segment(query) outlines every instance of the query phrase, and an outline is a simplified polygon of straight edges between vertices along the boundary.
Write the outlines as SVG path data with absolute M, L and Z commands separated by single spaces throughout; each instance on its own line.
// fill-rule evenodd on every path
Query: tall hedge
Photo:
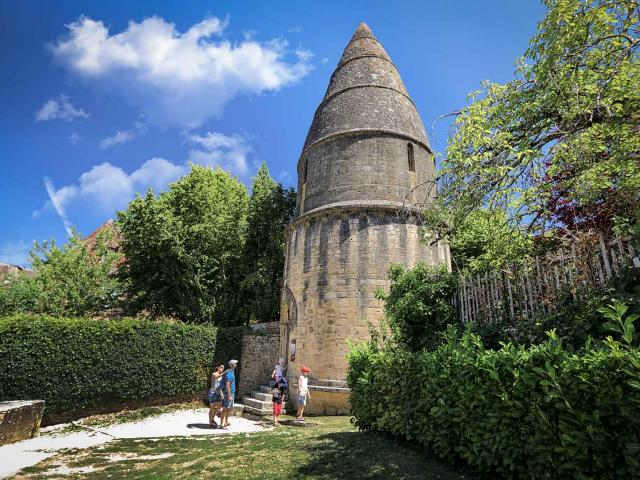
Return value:
M 29 399 L 45 399 L 47 414 L 79 410 L 104 404 L 130 400 L 142 400 L 156 397 L 192 394 L 207 389 L 209 373 L 214 362 L 226 360 L 232 356 L 238 359 L 242 341 L 242 329 L 218 330 L 212 327 L 171 323 L 160 323 L 135 319 L 103 320 L 56 318 L 41 316 L 18 315 L 0 320 L 0 400 Z
M 462 460 L 481 472 L 513 479 L 623 479 L 640 478 L 640 352 L 611 341 L 603 346 L 588 348 L 580 354 L 568 353 L 558 340 L 553 338 L 540 345 L 527 348 L 508 345 L 499 350 L 485 350 L 477 336 L 466 334 L 461 338 L 450 334 L 447 343 L 432 351 L 413 353 L 400 349 L 378 350 L 372 344 L 356 346 L 350 354 L 348 378 L 352 411 L 360 428 L 389 433 L 422 443 L 438 456 L 451 460 Z

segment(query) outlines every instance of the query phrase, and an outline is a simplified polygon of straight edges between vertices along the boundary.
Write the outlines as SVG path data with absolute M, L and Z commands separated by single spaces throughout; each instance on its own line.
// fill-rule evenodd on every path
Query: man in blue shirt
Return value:
M 228 428 L 230 424 L 228 420 L 231 411 L 234 404 L 235 390 L 235 368 L 237 367 L 238 361 L 233 359 L 228 362 L 228 367 L 229 367 L 222 380 L 223 406 L 221 417 L 221 424 L 222 428 Z

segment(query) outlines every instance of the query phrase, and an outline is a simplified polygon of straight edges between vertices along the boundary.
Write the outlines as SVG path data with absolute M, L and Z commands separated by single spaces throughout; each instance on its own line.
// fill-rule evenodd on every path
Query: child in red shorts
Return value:
M 285 377 L 282 377 L 276 384 L 272 391 L 273 414 L 274 418 L 274 426 L 280 426 L 279 417 L 282 412 L 282 408 L 287 381 Z

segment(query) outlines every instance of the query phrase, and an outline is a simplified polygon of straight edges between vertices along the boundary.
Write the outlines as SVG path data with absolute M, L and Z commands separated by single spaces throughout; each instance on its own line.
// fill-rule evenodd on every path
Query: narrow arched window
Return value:
M 409 171 L 415 173 L 415 165 L 414 152 L 414 148 L 412 144 L 408 142 L 407 146 L 408 164 Z

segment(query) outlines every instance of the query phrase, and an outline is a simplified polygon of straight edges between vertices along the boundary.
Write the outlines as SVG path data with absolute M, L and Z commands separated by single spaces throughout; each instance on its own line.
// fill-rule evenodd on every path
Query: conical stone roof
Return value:
M 318 142 L 340 134 L 361 131 L 378 131 L 410 138 L 430 149 L 424 126 L 414 105 L 408 94 L 397 69 L 382 46 L 365 23 L 361 23 L 355 31 L 342 56 L 332 76 L 324 98 L 317 109 L 305 142 L 304 150 Z

